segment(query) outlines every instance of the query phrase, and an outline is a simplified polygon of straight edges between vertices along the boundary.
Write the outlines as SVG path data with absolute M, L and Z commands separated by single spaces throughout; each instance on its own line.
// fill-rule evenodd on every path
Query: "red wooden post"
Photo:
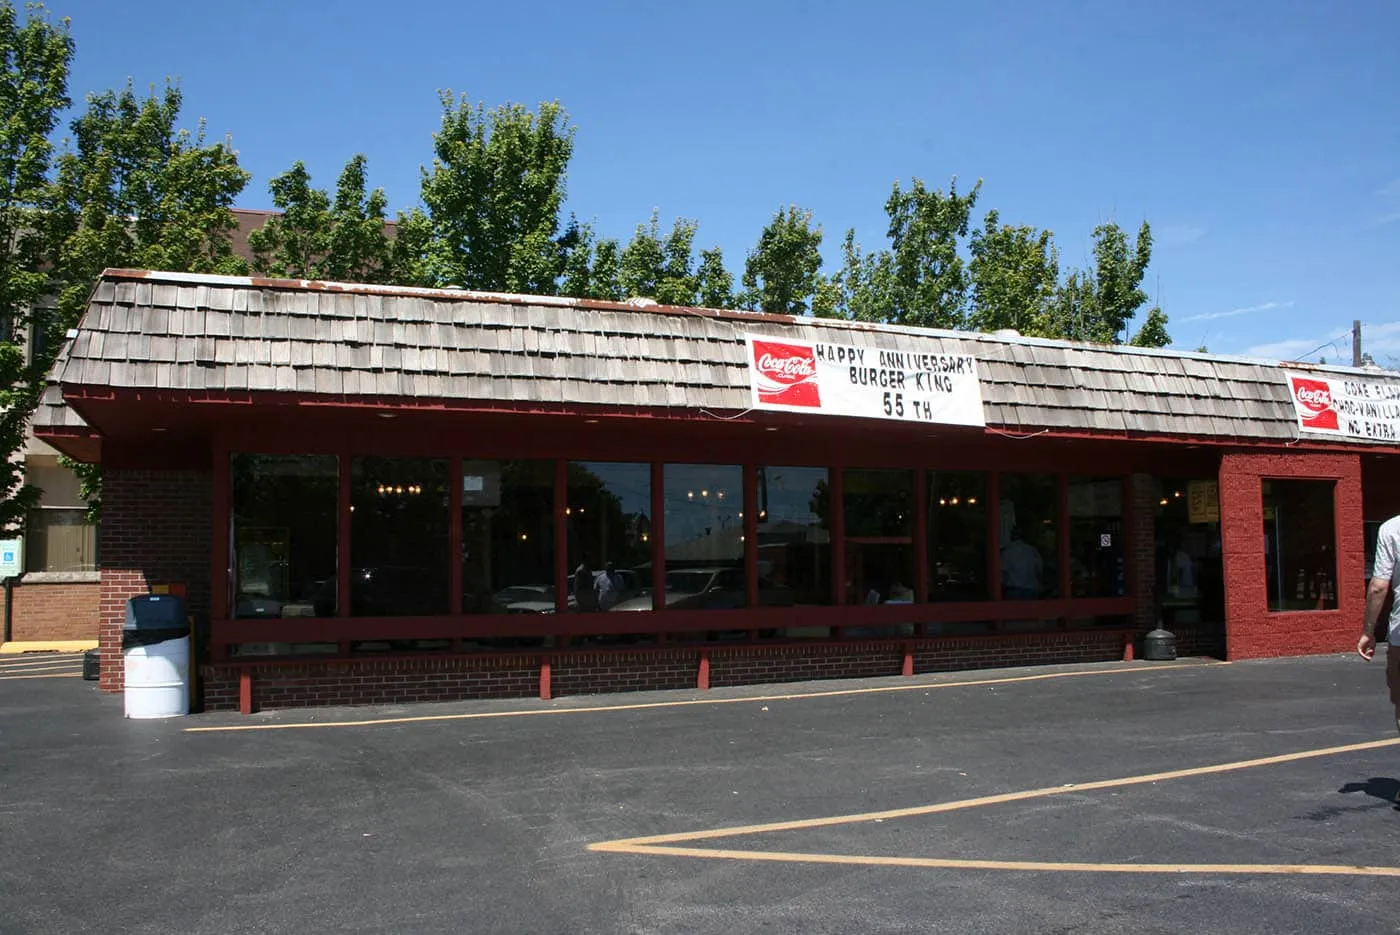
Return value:
M 913 644 L 908 642 L 903 643 L 903 658 L 902 675 L 906 677 L 912 677 L 914 672 Z
M 351 592 L 352 560 L 351 541 L 353 521 L 352 484 L 353 480 L 351 456 L 343 450 L 338 457 L 339 472 L 338 491 L 338 560 L 336 617 L 351 617 Z
M 463 543 L 462 492 L 463 487 L 462 470 L 462 457 L 452 457 L 449 462 L 449 494 L 448 499 L 449 521 L 449 612 L 454 615 L 462 614 L 463 598 L 463 571 L 462 567 Z
M 244 715 L 249 715 L 253 712 L 252 691 L 252 669 L 244 667 L 239 671 L 239 712 Z
M 1138 589 L 1136 574 L 1138 559 L 1136 545 L 1136 531 L 1135 516 L 1136 502 L 1132 475 L 1125 475 L 1121 482 L 1121 511 L 1122 522 L 1120 547 L 1123 553 L 1124 595 L 1130 597 L 1137 597 Z
M 539 677 L 539 696 L 541 700 L 551 700 L 552 696 L 552 687 L 551 683 L 552 671 L 551 660 L 548 655 L 543 655 L 541 659 Z
M 216 438 L 213 453 L 212 525 L 213 535 L 210 563 L 210 576 L 211 594 L 210 615 L 212 620 L 224 620 L 229 618 L 231 590 L 230 571 L 230 541 L 232 502 L 231 479 L 231 455 L 222 438 Z
M 1122 657 L 1123 661 L 1133 661 L 1135 657 L 1134 646 L 1134 635 L 1132 632 L 1124 633 L 1124 644 Z
M 697 690 L 706 691 L 710 689 L 710 659 L 709 650 L 702 648 L 699 652 L 697 679 Z

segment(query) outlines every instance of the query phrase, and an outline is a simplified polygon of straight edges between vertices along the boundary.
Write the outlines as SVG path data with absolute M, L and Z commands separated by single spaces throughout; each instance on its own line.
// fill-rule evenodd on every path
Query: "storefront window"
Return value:
M 1157 506 L 1155 520 L 1155 579 L 1163 620 L 1169 625 L 1222 624 L 1224 619 L 1224 588 L 1218 483 L 1214 478 L 1165 478 L 1157 481 Z
M 504 613 L 551 613 L 555 611 L 553 490 L 554 462 L 521 460 L 513 461 L 464 461 L 462 465 L 462 612 L 469 614 Z
M 999 528 L 1003 598 L 1011 601 L 1059 597 L 1058 552 L 1058 496 L 1056 476 L 1047 474 L 1003 474 L 1000 479 Z
M 843 472 L 846 570 L 846 601 L 853 604 L 913 603 L 914 551 L 913 545 L 914 509 L 913 471 L 904 470 L 875 470 L 854 469 Z
M 1265 479 L 1263 483 L 1264 539 L 1270 611 L 1329 610 L 1337 608 L 1334 496 L 1335 483 L 1331 481 Z
M 356 616 L 412 616 L 446 614 L 449 610 L 449 566 L 448 461 L 440 459 L 358 458 L 352 464 L 351 613 Z
M 338 460 L 333 456 L 288 456 L 237 454 L 231 461 L 234 590 L 232 609 L 235 617 L 327 617 L 336 614 L 337 584 L 337 540 Z
M 743 471 L 739 465 L 668 464 L 664 466 L 665 530 L 665 599 L 667 609 L 735 609 L 747 605 L 743 508 Z M 791 604 L 791 590 L 785 589 L 786 603 Z M 769 595 L 770 602 L 782 602 L 775 593 Z
M 928 475 L 927 518 L 929 576 L 929 601 L 977 601 L 991 598 L 988 579 L 986 476 L 976 473 L 932 472 Z
M 1106 597 L 1123 596 L 1126 592 L 1126 580 L 1124 564 L 1122 477 L 1102 478 L 1071 478 L 1068 483 L 1068 502 L 1071 573 L 1071 597 Z
M 827 469 L 817 467 L 763 467 L 757 469 L 757 544 L 760 581 L 760 603 L 765 604 L 830 605 L 834 596 L 831 582 L 830 501 Z M 774 600 L 779 595 L 790 595 L 791 601 Z
M 612 462 L 570 462 L 568 466 L 568 500 L 565 509 L 567 515 L 569 583 L 568 608 L 573 611 L 620 610 L 650 610 L 652 606 L 651 583 L 651 488 L 649 464 Z

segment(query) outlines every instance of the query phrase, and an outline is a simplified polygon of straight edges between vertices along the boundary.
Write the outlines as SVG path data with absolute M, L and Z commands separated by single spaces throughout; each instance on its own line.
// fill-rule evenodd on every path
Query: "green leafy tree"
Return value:
M 724 309 L 730 308 L 734 303 L 733 287 L 734 283 L 733 276 L 725 267 L 722 252 L 719 246 L 701 251 L 699 265 L 696 276 L 698 302 L 702 307 Z
M 965 195 L 958 194 L 954 178 L 947 192 L 928 188 L 916 178 L 907 192 L 897 182 L 884 208 L 889 219 L 889 248 L 866 254 L 855 241 L 853 231 L 848 232 L 843 249 L 843 267 L 833 280 L 838 292 L 822 303 L 833 314 L 858 320 L 937 328 L 964 328 L 971 280 L 959 249 L 961 239 L 967 236 L 971 214 L 980 191 L 981 180 Z
M 662 260 L 656 298 L 658 302 L 669 305 L 690 306 L 697 304 L 698 278 L 694 269 L 693 249 L 698 223 L 692 219 L 676 218 L 672 229 L 662 244 Z
M 616 238 L 604 238 L 597 242 L 594 252 L 594 260 L 591 274 L 589 298 L 621 302 L 625 297 L 621 276 L 621 261 L 622 247 Z
M 1148 310 L 1138 331 L 1129 337 L 1131 323 L 1149 300 L 1141 285 L 1151 258 L 1151 236 L 1149 224 L 1144 221 L 1134 244 L 1116 223 L 1101 225 L 1094 230 L 1094 264 L 1091 269 L 1071 272 L 1052 304 L 1051 318 L 1059 337 L 1108 344 L 1128 343 L 1138 346 L 1164 346 L 1170 343 L 1166 315 L 1156 306 Z
M 70 147 L 59 156 L 45 212 L 52 292 L 57 296 L 57 312 L 48 323 L 44 348 L 57 349 L 66 330 L 78 322 L 94 282 L 106 267 L 132 267 L 182 272 L 245 273 L 245 263 L 233 254 L 231 235 L 237 223 L 230 207 L 249 180 L 229 142 L 207 142 L 202 121 L 194 131 L 176 127 L 183 98 L 174 84 L 140 99 L 129 84 L 123 91 L 90 95 L 86 111 L 72 122 Z M 95 465 L 79 474 L 92 514 L 100 505 L 101 472 Z
M 744 291 L 740 302 L 747 308 L 773 313 L 801 315 L 807 312 L 821 282 L 819 271 L 821 263 L 820 248 L 823 235 L 821 227 L 812 225 L 812 212 L 794 206 L 778 210 L 761 233 L 756 246 L 747 257 L 743 279 Z
M 1050 232 L 1025 226 L 1001 225 L 998 213 L 994 209 L 986 215 L 982 229 L 973 232 L 970 245 L 971 261 L 968 268 L 975 295 L 966 325 L 972 330 L 987 332 L 1013 328 L 1026 336 L 1054 336 L 1050 311 L 1057 290 L 1059 274 L 1058 258 Z
M 580 224 L 574 217 L 561 240 L 564 251 L 564 260 L 560 295 L 581 298 L 591 297 L 592 271 L 596 238 L 591 224 Z
M 334 201 L 326 191 L 314 188 L 304 164 L 298 161 L 286 172 L 274 177 L 269 185 L 274 205 L 283 213 L 269 218 L 264 227 L 248 235 L 256 271 L 269 276 L 378 283 L 394 281 L 392 246 L 387 230 L 385 215 L 386 199 L 382 189 L 366 192 L 365 156 L 357 154 L 348 161 L 339 178 Z
M 555 295 L 564 268 L 565 250 L 559 241 L 561 207 L 564 199 L 567 167 L 572 154 L 575 131 L 558 102 L 539 104 L 538 114 L 514 103 L 489 110 L 444 92 L 442 125 L 434 137 L 435 161 L 422 174 L 422 195 L 430 235 L 421 239 L 426 252 L 421 258 L 403 258 L 417 280 L 432 285 L 456 284 L 472 289 Z
M 72 145 L 59 156 L 48 217 L 53 275 L 59 298 L 58 337 L 80 317 L 93 283 L 105 267 L 131 267 L 183 272 L 242 273 L 247 268 L 233 253 L 231 235 L 237 224 L 230 208 L 249 179 L 228 142 L 207 142 L 202 121 L 194 131 L 176 128 L 183 97 L 173 84 L 142 99 L 128 86 L 122 91 L 90 95 L 86 112 L 72 122 Z
M 619 257 L 618 276 L 620 286 L 625 298 L 650 298 L 656 300 L 663 276 L 664 250 L 659 233 L 658 215 L 654 210 L 648 224 L 639 224 Z
M 66 22 L 52 24 L 42 7 L 30 6 L 22 17 L 11 2 L 0 3 L 0 450 L 0 529 L 10 535 L 19 529 L 29 509 L 37 503 L 39 490 L 24 482 L 23 459 L 17 456 L 24 446 L 26 425 L 37 406 L 52 359 L 52 342 L 39 342 L 26 349 L 24 337 L 32 327 L 43 336 L 52 324 L 41 300 L 48 290 L 44 266 L 45 247 L 41 217 L 47 206 L 52 149 L 50 138 L 62 111 L 69 106 L 66 79 L 75 47 Z

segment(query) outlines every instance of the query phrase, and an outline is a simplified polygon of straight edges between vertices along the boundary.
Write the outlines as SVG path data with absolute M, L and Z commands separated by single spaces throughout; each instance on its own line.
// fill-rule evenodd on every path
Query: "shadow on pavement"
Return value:
M 1392 778 L 1373 777 L 1363 782 L 1350 782 L 1339 789 L 1340 793 L 1347 794 L 1360 792 L 1391 804 L 1396 811 L 1400 811 L 1400 780 Z

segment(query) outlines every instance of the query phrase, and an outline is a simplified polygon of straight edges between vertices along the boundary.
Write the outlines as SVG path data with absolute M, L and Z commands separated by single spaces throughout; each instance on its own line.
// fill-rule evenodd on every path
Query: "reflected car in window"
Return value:
M 746 607 L 747 601 L 745 575 L 742 569 L 728 567 L 679 569 L 667 572 L 665 576 L 665 607 L 680 609 L 733 609 Z M 760 606 L 791 606 L 794 602 L 794 595 L 791 589 L 764 579 L 759 579 Z M 615 611 L 643 611 L 653 609 L 652 594 L 646 593 L 618 603 L 611 609 Z

